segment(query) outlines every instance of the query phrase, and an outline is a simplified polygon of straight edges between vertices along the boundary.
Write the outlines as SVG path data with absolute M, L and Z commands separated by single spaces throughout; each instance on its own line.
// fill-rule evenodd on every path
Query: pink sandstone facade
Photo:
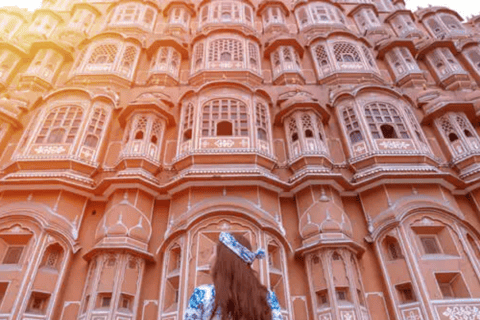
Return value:
M 181 320 L 193 287 L 210 282 L 208 259 L 221 231 L 246 235 L 255 246 L 265 247 L 269 258 L 252 264 L 262 282 L 276 293 L 286 320 L 479 320 L 480 312 L 480 15 L 464 22 L 457 13 L 445 7 L 431 7 L 410 12 L 402 0 L 164 0 L 45 0 L 42 8 L 30 13 L 11 6 L 0 10 L 0 320 Z

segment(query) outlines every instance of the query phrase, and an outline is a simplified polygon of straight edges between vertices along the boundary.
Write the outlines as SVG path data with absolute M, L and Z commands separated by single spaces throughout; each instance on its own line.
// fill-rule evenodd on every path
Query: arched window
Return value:
M 405 124 L 403 118 L 399 113 L 397 109 L 391 105 L 384 103 L 372 103 L 364 107 L 365 116 L 373 138 L 376 139 L 408 139 L 410 138 Z
M 334 23 L 343 24 L 345 23 L 345 18 L 342 12 L 336 7 L 332 5 L 325 3 L 312 2 L 306 5 L 298 7 L 295 11 L 298 23 L 301 29 L 308 26 L 312 25 L 316 25 L 320 26 Z
M 37 53 L 32 63 L 28 69 L 27 74 L 36 76 L 41 78 L 50 83 L 53 78 L 54 74 L 64 59 L 62 55 L 54 50 L 48 49 L 40 49 Z
M 436 120 L 437 127 L 442 134 L 454 157 L 459 156 L 471 151 L 480 152 L 480 141 L 476 132 L 471 124 L 464 114 L 459 112 L 458 113 L 450 112 Z
M 284 24 L 284 14 L 281 8 L 276 6 L 270 6 L 264 11 L 262 17 L 263 15 L 264 28 L 266 28 L 272 25 Z
M 396 47 L 386 53 L 385 57 L 397 81 L 402 79 L 409 74 L 416 73 L 421 74 L 422 72 L 419 68 L 415 60 L 408 49 L 404 47 Z
M 214 1 L 204 5 L 200 12 L 201 12 L 201 27 L 206 24 L 211 23 L 237 23 L 252 27 L 253 25 L 253 10 L 250 5 L 239 1 Z
M 447 78 L 448 78 L 453 74 L 466 74 L 466 73 L 448 48 L 442 47 L 433 50 L 426 55 L 427 59 L 438 78 L 442 81 Z
M 62 144 L 64 143 L 69 144 L 73 143 L 81 125 L 83 114 L 82 108 L 78 106 L 61 106 L 63 107 L 58 107 L 49 112 L 35 140 L 35 144 Z
M 109 25 L 112 26 L 123 26 L 127 25 L 136 26 L 140 26 L 148 30 L 151 30 L 155 21 L 156 11 L 151 7 L 147 5 L 141 3 L 135 2 L 127 3 L 121 4 L 115 8 L 111 15 Z
M 41 266 L 46 268 L 59 270 L 61 262 L 63 255 L 63 249 L 60 245 L 56 244 L 52 245 L 50 245 L 46 250 L 42 261 Z
M 107 123 L 107 112 L 105 109 L 96 107 L 92 110 L 87 127 L 86 128 L 84 141 L 82 146 L 80 152 L 81 157 L 89 161 L 94 160 L 98 150 L 97 148 L 102 137 Z
M 220 135 L 243 136 L 249 136 L 249 116 L 246 104 L 238 100 L 230 99 L 219 99 L 217 100 L 212 100 L 203 106 L 202 112 L 201 131 L 201 135 L 204 137 L 214 137 Z
M 432 17 L 426 20 L 426 22 L 428 27 L 433 34 L 433 35 L 437 37 L 437 38 L 444 37 L 446 33 L 446 31 L 443 25 L 439 23 L 435 17 Z

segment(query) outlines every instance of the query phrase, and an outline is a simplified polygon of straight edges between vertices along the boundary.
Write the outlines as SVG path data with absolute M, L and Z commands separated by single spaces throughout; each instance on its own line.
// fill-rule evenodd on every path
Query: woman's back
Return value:
M 203 285 L 195 288 L 193 293 L 189 301 L 188 306 L 185 312 L 184 320 L 217 320 L 221 319 L 221 310 L 217 309 L 216 316 L 212 318 L 212 313 L 214 309 L 215 295 L 215 289 L 213 284 L 208 285 Z M 272 312 L 272 320 L 282 320 L 281 310 L 276 295 L 270 289 L 268 292 L 267 300 Z M 254 320 L 252 319 L 244 319 L 247 320 Z
M 274 293 L 261 284 L 256 273 L 251 266 L 255 259 L 262 259 L 265 255 L 264 251 L 260 249 L 255 252 L 251 252 L 251 243 L 244 237 L 239 235 L 235 237 L 229 233 L 222 232 L 219 237 L 219 242 L 210 258 L 210 262 L 214 261 L 211 271 L 213 285 L 206 285 L 195 288 L 186 311 L 184 319 L 191 320 L 281 320 L 282 318 L 278 301 Z

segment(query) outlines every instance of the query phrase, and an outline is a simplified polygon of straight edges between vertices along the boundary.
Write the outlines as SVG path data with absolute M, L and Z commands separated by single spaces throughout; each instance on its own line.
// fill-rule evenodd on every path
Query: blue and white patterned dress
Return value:
M 209 320 L 212 313 L 214 307 L 215 293 L 215 289 L 213 284 L 208 285 L 203 285 L 195 288 L 193 293 L 189 301 L 188 306 L 185 312 L 184 320 Z M 282 320 L 281 309 L 275 293 L 269 290 L 267 300 L 272 310 L 272 320 Z M 217 316 L 213 319 L 220 319 L 219 314 L 219 310 L 216 311 Z

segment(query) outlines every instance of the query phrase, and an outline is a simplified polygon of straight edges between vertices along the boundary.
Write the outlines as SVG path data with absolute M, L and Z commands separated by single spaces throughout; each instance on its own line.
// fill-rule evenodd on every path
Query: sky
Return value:
M 426 7 L 430 4 L 437 6 L 445 6 L 455 10 L 464 18 L 470 17 L 471 15 L 475 15 L 480 14 L 480 0 L 406 0 L 407 8 L 411 9 L 412 11 L 416 10 L 418 6 L 422 7 Z M 40 6 L 42 0 L 0 0 L 0 7 L 7 6 L 16 5 L 21 8 L 26 8 L 33 11 Z

